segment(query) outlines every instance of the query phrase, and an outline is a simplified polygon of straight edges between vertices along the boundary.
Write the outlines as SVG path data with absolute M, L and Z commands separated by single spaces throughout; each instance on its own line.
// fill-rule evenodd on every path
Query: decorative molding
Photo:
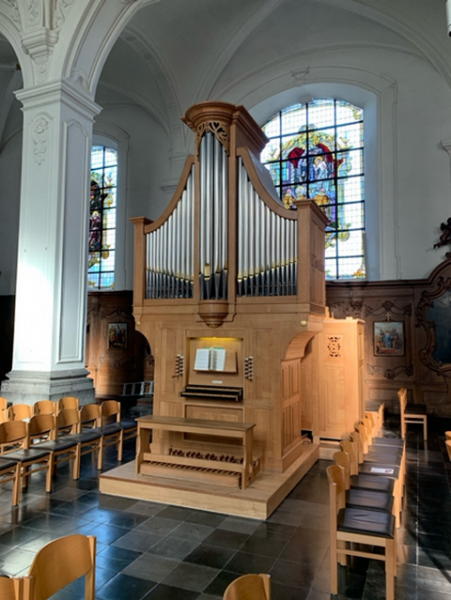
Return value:
M 74 3 L 74 0 L 56 0 L 56 5 L 54 15 L 54 21 L 53 25 L 56 29 L 60 29 L 62 25 L 66 19 L 65 11 Z
M 218 120 L 206 123 L 202 123 L 197 127 L 196 134 L 196 143 L 197 151 L 199 151 L 200 142 L 204 134 L 208 131 L 212 132 L 215 136 L 218 141 L 223 145 L 226 151 L 227 155 L 229 155 L 230 137 L 230 131 L 229 124 L 222 121 Z
M 17 0 L 5 0 L 6 4 L 10 7 L 11 11 L 11 19 L 16 25 L 19 31 L 20 29 L 21 31 L 21 18 L 20 13 L 18 8 L 18 4 Z
M 335 336 L 327 336 L 327 348 L 330 358 L 342 358 L 342 335 L 337 335 Z
M 48 149 L 49 131 L 51 124 L 51 119 L 45 114 L 41 112 L 33 121 L 31 127 L 31 133 L 33 141 L 33 149 L 34 159 L 37 164 L 40 165 L 44 162 Z
M 408 377 L 412 377 L 414 374 L 414 369 L 413 365 L 402 366 L 396 367 L 392 369 L 385 369 L 371 364 L 367 364 L 367 371 L 369 375 L 374 375 L 377 373 L 381 374 L 384 378 L 390 381 L 394 380 L 400 375 L 404 374 Z

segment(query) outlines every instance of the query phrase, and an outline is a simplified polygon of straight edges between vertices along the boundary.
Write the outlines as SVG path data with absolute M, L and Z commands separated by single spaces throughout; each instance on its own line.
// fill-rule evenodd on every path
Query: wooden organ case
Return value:
M 297 202 L 297 210 L 287 210 L 279 200 L 269 173 L 257 158 L 268 140 L 244 107 L 220 102 L 206 102 L 190 107 L 182 120 L 195 132 L 195 155 L 188 157 L 174 197 L 162 215 L 154 223 L 143 217 L 134 218 L 135 236 L 134 313 L 137 328 L 149 340 L 155 360 L 154 420 L 163 423 L 154 429 L 149 453 L 164 463 L 164 455 L 177 465 L 190 455 L 205 460 L 209 468 L 199 470 L 195 477 L 208 483 L 212 456 L 221 455 L 225 461 L 242 461 L 242 446 L 223 430 L 220 437 L 188 428 L 183 432 L 165 429 L 164 422 L 217 422 L 219 429 L 227 424 L 253 424 L 253 465 L 258 463 L 262 474 L 276 476 L 292 468 L 305 450 L 301 434 L 301 364 L 306 344 L 322 327 L 325 311 L 324 234 L 326 219 L 315 203 L 309 200 Z M 154 473 L 180 479 L 191 476 L 186 469 L 161 464 Z M 146 448 L 141 448 L 138 472 L 151 474 L 149 455 Z M 249 482 L 237 481 L 243 492 Z M 291 474 L 291 488 L 297 483 Z

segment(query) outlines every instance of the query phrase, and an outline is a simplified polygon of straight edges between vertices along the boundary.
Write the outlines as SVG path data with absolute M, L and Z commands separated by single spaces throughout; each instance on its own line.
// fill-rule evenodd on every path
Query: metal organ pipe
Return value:
M 297 294 L 296 280 L 297 272 L 296 266 L 297 260 L 297 219 L 286 218 L 272 211 L 260 197 L 249 180 L 243 161 L 239 157 L 238 164 L 238 252 L 237 256 L 238 270 L 238 296 L 281 296 Z
M 194 272 L 193 267 L 193 227 L 194 219 L 193 215 L 194 203 L 194 167 L 187 179 L 186 187 L 173 211 L 166 221 L 155 230 L 147 234 L 147 257 L 146 298 L 152 299 L 192 297 Z
M 200 142 L 200 196 L 199 259 L 200 263 L 199 268 L 201 299 L 222 299 L 227 297 L 227 246 L 228 224 L 228 205 L 227 201 L 228 193 L 228 159 L 223 146 L 213 133 L 207 131 Z

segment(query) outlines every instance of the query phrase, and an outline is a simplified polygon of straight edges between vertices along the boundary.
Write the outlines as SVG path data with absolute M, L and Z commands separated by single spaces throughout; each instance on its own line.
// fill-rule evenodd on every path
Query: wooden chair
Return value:
M 73 409 L 78 410 L 79 408 L 79 399 L 75 397 L 61 397 L 57 402 L 57 412 L 60 412 L 61 410 L 68 409 Z
M 424 441 L 427 441 L 427 407 L 425 404 L 407 403 L 407 392 L 406 388 L 401 388 L 398 391 L 398 396 L 400 403 L 401 429 L 401 434 L 404 440 L 406 433 L 407 424 L 421 424 L 423 427 L 423 437 Z
M 30 582 L 29 577 L 16 577 L 0 576 L 0 596 L 1 600 L 22 600 L 29 597 L 30 589 L 29 590 Z
M 359 508 L 364 508 L 372 510 L 387 512 L 394 514 L 394 498 L 392 493 L 383 493 L 379 490 L 373 490 L 366 488 L 361 488 L 351 487 L 350 466 L 349 456 L 346 452 L 340 451 L 333 455 L 334 464 L 338 465 L 343 470 L 346 493 L 346 507 Z
M 270 583 L 270 576 L 266 574 L 248 574 L 237 578 L 229 584 L 224 593 L 223 600 L 270 600 L 271 596 Z
M 102 431 L 107 432 L 111 430 L 112 432 L 120 428 L 119 443 L 117 443 L 118 461 L 121 462 L 123 458 L 123 444 L 124 442 L 137 436 L 137 425 L 136 421 L 121 420 L 121 407 L 120 402 L 113 400 L 103 401 L 101 405 L 101 417 Z M 112 434 L 112 440 L 114 437 Z
M 28 446 L 31 448 L 45 449 L 51 452 L 51 465 L 52 475 L 55 475 L 57 466 L 64 462 L 73 461 L 73 465 L 72 472 L 74 481 L 79 478 L 80 470 L 80 446 L 78 441 L 68 436 L 65 438 L 58 439 L 57 424 L 57 416 L 46 414 L 34 415 L 30 420 L 28 429 L 29 441 Z
M 393 480 L 393 490 L 396 519 L 396 526 L 400 526 L 400 518 L 402 505 L 403 487 L 403 483 L 401 479 L 401 467 L 389 459 L 387 459 L 387 455 L 381 456 L 377 456 L 373 455 L 372 459 L 363 460 L 369 456 L 363 454 L 363 442 L 359 432 L 351 432 L 351 439 L 356 445 L 356 454 L 358 462 L 358 470 L 359 478 L 363 475 Z M 386 485 L 384 482 L 379 485 Z
M 29 575 L 31 582 L 29 595 L 24 597 L 24 600 L 46 600 L 80 577 L 85 576 L 85 600 L 95 600 L 95 581 L 96 537 L 75 534 L 56 539 L 44 546 L 36 555 L 29 571 Z
M 445 443 L 446 443 L 446 447 L 449 459 L 451 462 L 451 439 L 447 439 Z
M 50 400 L 41 400 L 34 403 L 33 408 L 33 414 L 36 415 L 45 414 L 54 415 L 57 410 L 57 404 Z
M 396 533 L 394 516 L 388 513 L 356 508 L 345 508 L 345 492 L 344 475 L 342 469 L 335 464 L 326 468 L 329 484 L 330 512 L 330 546 L 331 594 L 338 595 L 338 561 L 346 563 L 346 556 L 355 556 L 384 561 L 386 574 L 386 600 L 394 600 L 394 579 L 396 575 Z M 354 543 L 383 549 L 383 554 L 363 549 L 357 550 L 353 548 Z
M 80 431 L 81 427 L 81 415 L 87 419 L 89 408 L 84 411 L 82 406 L 82 411 L 71 409 L 63 409 L 57 416 L 57 426 L 58 438 L 72 440 L 80 445 L 80 457 L 89 453 L 97 453 L 97 468 L 101 470 L 103 463 L 103 439 L 101 431 L 97 428 L 86 431 Z
M 12 506 L 16 506 L 19 504 L 20 496 L 21 472 L 21 466 L 20 462 L 9 459 L 5 456 L 0 456 L 0 485 L 9 482 L 13 482 L 12 498 L 11 502 Z M 2 597 L 0 593 L 0 598 Z
M 31 405 L 21 403 L 17 404 L 12 404 L 8 409 L 8 421 L 21 421 L 30 419 L 33 413 Z
M 2 454 L 2 458 L 20 463 L 20 476 L 22 487 L 28 486 L 28 479 L 31 474 L 37 472 L 44 470 L 46 471 L 46 491 L 51 493 L 52 485 L 52 459 L 50 450 L 42 448 L 28 448 L 29 441 L 28 428 L 28 423 L 21 421 L 9 421 L 4 423 L 0 423 L 0 447 Z
M 0 411 L 6 410 L 8 407 L 8 400 L 5 398 L 4 397 L 0 397 Z

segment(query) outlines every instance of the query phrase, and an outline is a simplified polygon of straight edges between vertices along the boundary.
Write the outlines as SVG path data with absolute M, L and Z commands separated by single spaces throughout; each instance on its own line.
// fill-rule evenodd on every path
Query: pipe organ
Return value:
M 137 328 L 148 340 L 155 358 L 154 418 L 162 421 L 153 433 L 150 455 L 141 448 L 140 456 L 154 456 L 171 464 L 172 478 L 175 464 L 195 455 L 196 466 L 203 456 L 226 456 L 226 464 L 243 464 L 242 448 L 231 438 L 200 434 L 202 428 L 170 429 L 165 420 L 215 422 L 226 431 L 241 427 L 253 429 L 253 455 L 263 473 L 283 473 L 301 458 L 303 451 L 302 428 L 301 363 L 313 336 L 321 330 L 325 312 L 324 248 L 325 215 L 312 200 L 297 201 L 296 210 L 287 210 L 279 200 L 269 173 L 257 159 L 268 139 L 244 107 L 221 102 L 206 102 L 192 106 L 181 120 L 195 132 L 195 153 L 188 157 L 174 196 L 163 214 L 154 222 L 142 217 L 132 219 L 135 230 L 134 314 Z M 204 475 L 206 481 L 212 465 L 210 457 Z M 178 477 L 191 476 L 185 468 L 180 470 Z M 241 480 L 242 489 L 250 484 Z

